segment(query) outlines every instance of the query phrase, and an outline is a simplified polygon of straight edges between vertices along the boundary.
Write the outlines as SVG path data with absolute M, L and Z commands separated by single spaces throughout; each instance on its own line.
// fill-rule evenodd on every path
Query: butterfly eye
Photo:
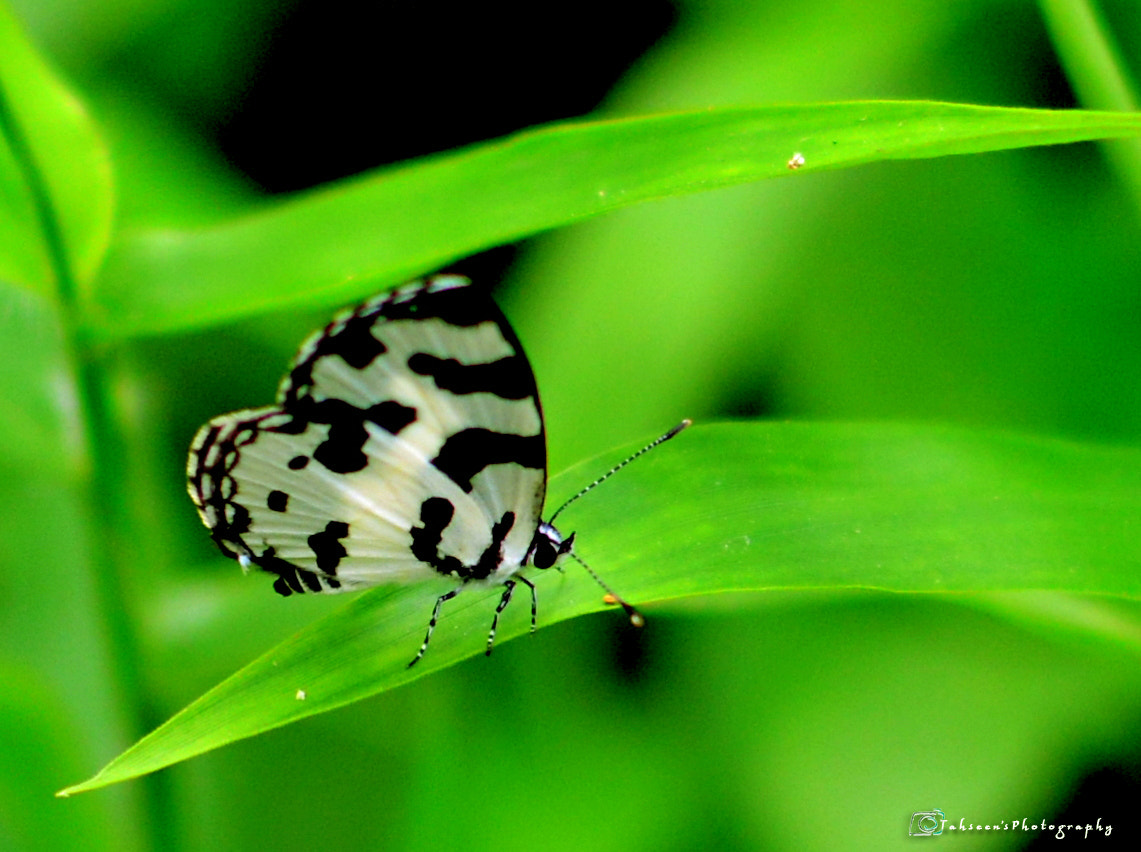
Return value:
M 532 545 L 530 561 L 533 566 L 538 569 L 545 569 L 553 567 L 570 551 L 573 544 L 573 534 L 564 541 L 561 536 L 555 528 L 549 524 L 543 523 L 536 532 Z
M 550 540 L 544 537 L 540 537 L 536 540 L 532 558 L 532 564 L 538 569 L 547 569 L 554 565 L 558 555 L 558 551 L 556 545 Z

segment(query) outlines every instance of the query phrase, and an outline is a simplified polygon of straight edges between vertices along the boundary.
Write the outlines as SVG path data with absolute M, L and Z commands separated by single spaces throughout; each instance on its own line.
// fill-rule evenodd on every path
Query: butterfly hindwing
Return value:
M 280 593 L 348 590 L 448 573 L 464 580 L 503 579 L 521 568 L 539 523 L 546 478 L 545 436 L 535 380 L 517 338 L 489 297 L 458 277 L 440 277 L 406 286 L 344 314 L 304 344 L 279 391 L 277 406 L 217 417 L 200 430 L 192 446 L 188 468 L 190 494 L 219 547 L 229 556 L 280 575 L 274 586 Z

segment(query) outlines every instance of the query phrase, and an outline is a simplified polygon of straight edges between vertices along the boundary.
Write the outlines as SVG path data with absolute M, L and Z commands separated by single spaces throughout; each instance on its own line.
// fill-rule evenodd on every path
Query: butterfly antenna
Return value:
M 666 441 L 674 437 L 693 423 L 690 419 L 684 419 L 676 426 L 637 451 L 586 486 L 563 503 L 554 513 L 548 522 L 551 526 L 560 513 L 570 505 L 633 461 Z M 626 608 L 628 613 L 636 614 L 635 610 L 615 595 L 616 600 Z M 606 587 L 593 571 L 583 563 L 587 569 L 604 588 Z
M 612 599 L 612 602 L 621 605 L 628 616 L 632 625 L 639 628 L 644 626 L 645 618 L 634 606 L 630 604 L 613 591 L 608 584 L 604 581 L 580 558 L 572 551 L 569 555 L 584 568 L 590 575 L 607 593 L 608 598 Z M 674 434 L 681 429 L 679 428 Z

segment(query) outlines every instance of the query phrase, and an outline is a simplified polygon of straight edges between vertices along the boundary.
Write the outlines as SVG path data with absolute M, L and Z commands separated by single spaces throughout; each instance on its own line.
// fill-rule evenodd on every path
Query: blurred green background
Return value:
M 121 355 L 119 396 L 129 417 L 127 467 L 139 534 L 129 542 L 147 707 L 127 707 L 110 674 L 107 627 L 100 621 L 77 498 L 54 480 L 20 476 L 19 459 L 0 462 L 3 572 L 0 576 L 0 849 L 882 849 L 928 841 L 990 850 L 1056 842 L 1036 832 L 969 832 L 934 841 L 906 837 L 911 812 L 936 808 L 975 823 L 1104 819 L 1120 837 L 1138 789 L 1141 677 L 1135 653 L 1057 625 L 1141 616 L 1132 604 L 1031 597 L 934 597 L 834 592 L 725 596 L 650 609 L 650 628 L 634 634 L 615 617 L 577 619 L 372 700 L 217 751 L 143 781 L 62 801 L 51 792 L 88 775 L 151 726 L 340 600 L 281 600 L 216 554 L 183 493 L 184 451 L 198 424 L 223 411 L 268 401 L 299 340 L 327 316 L 295 312 L 132 345 Z M 492 280 L 536 368 L 546 410 L 552 470 L 662 430 L 682 417 L 939 421 L 1106 443 L 1136 443 L 1141 432 L 1138 200 L 1099 145 L 1076 145 L 875 166 L 752 185 L 635 207 L 457 264 L 456 270 Z M 876 98 L 919 98 L 1021 106 L 1078 106 L 1035 3 L 982 0 L 695 2 L 426 4 L 172 0 L 10 0 L 31 35 L 91 107 L 115 154 L 119 228 L 218 221 L 278 193 L 590 111 L 616 116 L 715 105 Z M 1141 6 L 1122 0 L 1099 5 L 1131 71 L 1141 46 Z

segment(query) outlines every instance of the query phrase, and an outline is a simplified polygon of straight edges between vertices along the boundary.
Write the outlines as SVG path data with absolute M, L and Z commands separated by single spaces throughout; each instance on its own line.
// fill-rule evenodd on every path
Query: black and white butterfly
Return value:
M 536 588 L 520 571 L 556 567 L 571 553 L 574 535 L 565 538 L 541 517 L 547 479 L 544 423 L 534 376 L 516 336 L 490 297 L 459 276 L 439 276 L 411 283 L 342 314 L 304 343 L 279 388 L 277 405 L 218 416 L 200 429 L 191 445 L 187 469 L 189 493 L 219 549 L 247 569 L 251 564 L 278 575 L 272 587 L 280 594 L 347 591 L 447 575 L 460 584 L 436 600 L 423 643 L 410 666 L 424 655 L 443 604 L 468 584 L 504 585 L 487 641 L 490 654 L 498 619 L 518 582 L 530 587 L 533 630 L 536 617 Z M 629 459 L 677 434 L 688 420 Z M 642 618 L 633 607 L 616 597 L 637 624 Z

